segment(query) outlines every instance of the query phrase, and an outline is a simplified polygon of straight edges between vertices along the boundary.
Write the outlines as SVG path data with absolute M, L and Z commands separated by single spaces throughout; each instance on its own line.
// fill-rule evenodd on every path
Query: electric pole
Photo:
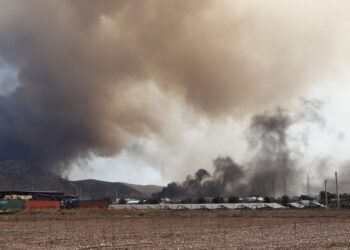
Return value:
M 310 197 L 310 181 L 309 174 L 307 174 L 307 192 L 309 199 Z
M 327 186 L 327 180 L 325 180 L 325 203 L 326 209 L 328 206 L 328 201 Z
M 337 172 L 335 172 L 335 176 L 336 188 L 337 204 L 337 207 L 340 208 L 339 192 L 338 185 L 338 179 Z

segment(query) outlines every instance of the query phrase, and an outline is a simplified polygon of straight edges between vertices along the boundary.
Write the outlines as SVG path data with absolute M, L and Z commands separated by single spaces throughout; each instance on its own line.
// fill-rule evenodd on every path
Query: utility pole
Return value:
M 325 180 L 325 203 L 326 209 L 328 206 L 328 201 L 327 186 L 327 180 Z
M 335 176 L 336 188 L 337 202 L 337 207 L 340 208 L 339 192 L 338 187 L 338 179 L 337 172 L 335 172 Z
M 307 174 L 307 192 L 309 199 L 310 197 L 310 181 L 309 174 Z

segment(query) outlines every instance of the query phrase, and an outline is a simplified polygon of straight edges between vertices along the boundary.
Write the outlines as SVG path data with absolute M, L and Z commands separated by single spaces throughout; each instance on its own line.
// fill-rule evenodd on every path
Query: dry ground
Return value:
M 313 249 L 350 249 L 350 210 L 300 210 L 278 211 L 149 211 L 82 210 L 34 211 L 27 211 L 11 214 L 0 214 L 0 249 Z

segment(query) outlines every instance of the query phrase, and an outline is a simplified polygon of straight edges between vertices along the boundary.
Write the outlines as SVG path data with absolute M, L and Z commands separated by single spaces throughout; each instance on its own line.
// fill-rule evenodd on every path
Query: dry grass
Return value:
M 290 210 L 268 211 L 194 211 L 134 210 L 80 209 L 72 210 L 38 210 L 24 211 L 13 214 L 0 214 L 0 249 L 141 249 L 260 249 L 327 249 L 331 248 L 342 249 L 348 249 L 349 245 L 350 225 L 350 210 Z
M 86 215 L 90 216 L 94 215 L 101 216 L 107 216 L 118 217 L 122 216 L 141 217 L 166 217 L 170 216 L 189 217 L 266 217 L 281 218 L 285 217 L 290 218 L 297 218 L 330 217 L 350 218 L 350 210 L 340 209 L 303 209 L 269 210 L 156 210 L 149 209 L 145 210 L 133 210 L 129 209 L 123 210 L 106 209 L 92 208 L 79 208 L 77 209 L 47 209 L 25 210 L 21 210 L 9 211 L 9 215 L 19 217 L 25 217 L 29 215 L 40 215 L 69 216 L 82 216 Z M 5 216 L 0 214 L 0 220 Z

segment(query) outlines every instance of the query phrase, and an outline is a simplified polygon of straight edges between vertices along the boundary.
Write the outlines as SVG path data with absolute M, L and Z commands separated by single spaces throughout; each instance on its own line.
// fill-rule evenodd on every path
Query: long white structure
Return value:
M 109 207 L 111 209 L 136 209 L 140 210 L 151 209 L 174 210 L 216 210 L 220 209 L 237 210 L 241 210 L 248 209 L 252 210 L 259 209 L 285 209 L 287 208 L 277 203 L 227 203 L 213 204 L 208 203 L 204 204 L 110 204 Z

